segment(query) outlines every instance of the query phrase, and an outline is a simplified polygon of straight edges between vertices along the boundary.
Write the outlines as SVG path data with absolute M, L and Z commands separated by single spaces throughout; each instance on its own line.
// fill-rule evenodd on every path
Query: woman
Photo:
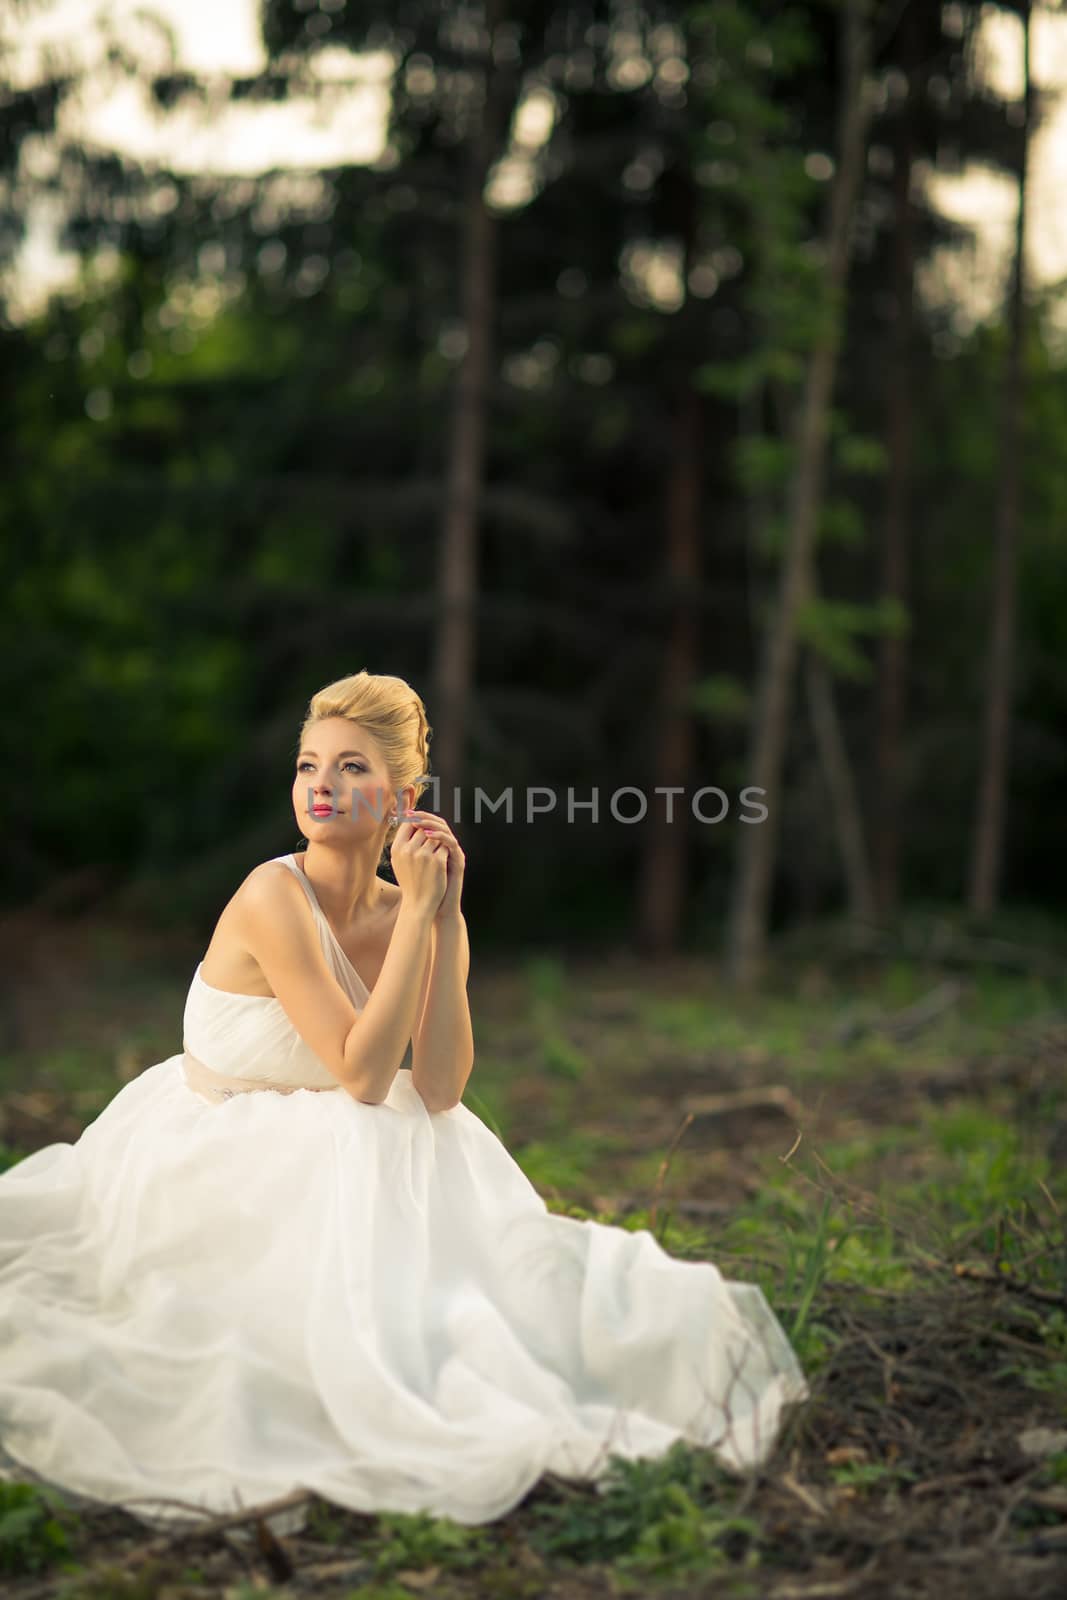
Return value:
M 36 1477 L 89 1499 L 123 1506 L 152 1526 L 272 1499 L 301 1487 L 354 1510 L 427 1511 L 470 1524 L 497 1519 L 517 1504 L 545 1470 L 600 1482 L 611 1456 L 656 1457 L 680 1437 L 711 1448 L 734 1469 L 766 1459 L 785 1405 L 808 1394 L 796 1357 L 759 1287 L 725 1280 L 713 1264 L 672 1259 L 648 1232 L 553 1215 L 496 1136 L 461 1101 L 473 1064 L 466 929 L 460 906 L 465 856 L 447 823 L 415 806 L 427 783 L 429 729 L 421 697 L 401 678 L 358 671 L 313 695 L 300 735 L 291 799 L 306 849 L 257 865 L 225 908 L 191 983 L 184 1014 L 184 1049 L 128 1082 L 74 1144 L 52 1143 L 0 1175 L 0 1436 L 6 1477 Z M 390 839 L 395 886 L 377 874 L 384 844 Z

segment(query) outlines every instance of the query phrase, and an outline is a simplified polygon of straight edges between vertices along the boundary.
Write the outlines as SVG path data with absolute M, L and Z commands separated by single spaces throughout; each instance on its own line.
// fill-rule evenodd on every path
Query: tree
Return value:
M 998 902 L 1002 869 L 1014 682 L 1017 599 L 1017 556 L 1022 516 L 1023 467 L 1022 458 L 1025 391 L 1025 243 L 1028 157 L 1033 116 L 1033 89 L 1031 79 L 1031 0 L 1020 0 L 1022 28 L 1023 87 L 1017 173 L 1017 206 L 1014 251 L 1008 301 L 1008 333 L 1002 394 L 1001 448 L 992 593 L 981 770 L 968 899 L 970 911 L 979 918 L 988 918 Z
M 441 804 L 462 778 L 475 664 L 478 581 L 479 518 L 485 465 L 496 292 L 496 221 L 487 203 L 486 188 L 515 99 L 515 83 L 495 62 L 501 16 L 500 0 L 486 0 L 482 16 L 469 18 L 467 26 L 478 43 L 472 51 L 472 76 L 479 85 L 466 152 L 467 169 L 462 198 L 461 255 L 462 325 L 466 343 L 455 387 L 448 451 L 438 573 L 439 611 L 433 650 L 432 688 L 435 707 L 434 766 L 442 784 Z
M 801 608 L 812 595 L 813 551 L 826 459 L 828 424 L 840 344 L 842 316 L 841 305 L 847 274 L 853 212 L 862 177 L 869 109 L 865 78 L 872 53 L 868 0 L 845 0 L 842 16 L 843 58 L 837 169 L 831 191 L 824 250 L 825 315 L 809 356 L 797 419 L 795 463 L 790 488 L 784 552 L 776 602 L 764 633 L 760 679 L 752 726 L 746 781 L 760 791 L 769 815 L 763 823 L 747 827 L 740 838 L 729 923 L 727 957 L 731 980 L 748 988 L 759 980 L 763 964 L 783 786 L 782 780 Z
M 881 595 L 903 609 L 907 606 L 913 450 L 913 342 L 915 311 L 916 218 L 912 190 L 918 143 L 918 127 L 927 76 L 924 24 L 916 0 L 910 0 L 900 23 L 900 65 L 906 87 L 893 132 L 893 175 L 892 304 L 887 394 L 886 433 L 888 464 L 882 543 Z M 899 888 L 901 769 L 906 707 L 908 644 L 906 629 L 887 631 L 880 641 L 877 690 L 876 794 L 874 828 L 874 902 L 879 917 L 886 918 L 895 908 Z

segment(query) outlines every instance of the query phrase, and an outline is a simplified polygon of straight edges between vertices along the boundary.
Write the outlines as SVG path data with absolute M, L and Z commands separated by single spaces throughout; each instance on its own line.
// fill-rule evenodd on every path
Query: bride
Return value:
M 553 1214 L 497 1137 L 461 1100 L 475 1059 L 467 991 L 470 946 L 460 905 L 465 855 L 445 820 L 416 806 L 427 784 L 429 728 L 422 699 L 402 678 L 359 671 L 315 693 L 300 731 L 291 800 L 307 848 L 254 866 L 224 909 L 187 993 L 181 1052 L 147 1068 L 122 1088 L 75 1142 L 42 1147 L 0 1176 L 0 1477 L 40 1480 L 160 1526 L 308 1490 L 355 1511 L 426 1511 L 470 1524 L 496 1519 L 517 1505 L 545 1470 L 600 1484 L 612 1457 L 656 1457 L 684 1437 L 738 1471 L 767 1459 L 787 1405 L 809 1394 L 796 1355 L 759 1287 L 726 1279 L 712 1263 L 673 1259 L 648 1232 Z M 377 871 L 388 841 L 396 885 Z

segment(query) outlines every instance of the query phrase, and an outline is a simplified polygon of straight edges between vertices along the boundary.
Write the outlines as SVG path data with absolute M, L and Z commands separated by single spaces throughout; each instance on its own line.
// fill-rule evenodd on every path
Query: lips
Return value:
M 315 806 L 311 808 L 311 814 L 318 816 L 335 814 L 335 809 L 328 805 L 323 806 Z M 342 814 L 338 809 L 336 814 Z

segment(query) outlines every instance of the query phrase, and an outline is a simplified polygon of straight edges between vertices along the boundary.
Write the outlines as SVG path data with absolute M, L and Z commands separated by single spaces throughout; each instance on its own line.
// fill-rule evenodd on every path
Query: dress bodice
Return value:
M 230 993 L 205 983 L 199 962 L 193 976 L 183 1015 L 183 1049 L 218 1074 L 273 1084 L 307 1087 L 336 1087 L 337 1079 L 303 1039 L 276 997 Z M 339 944 L 305 873 L 291 853 L 273 858 L 291 870 L 300 881 L 309 900 L 326 960 L 344 991 L 360 1011 L 366 1004 L 370 992 Z

